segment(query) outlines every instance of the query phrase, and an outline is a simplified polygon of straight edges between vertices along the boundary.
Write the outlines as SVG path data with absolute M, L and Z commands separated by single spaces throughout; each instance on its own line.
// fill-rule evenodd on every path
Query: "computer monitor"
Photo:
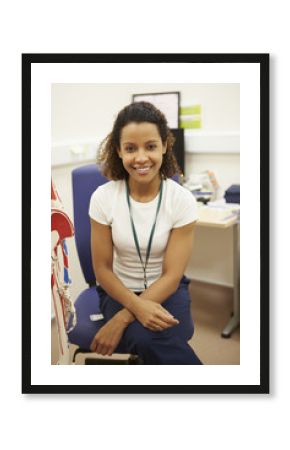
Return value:
M 171 128 L 171 132 L 172 132 L 175 138 L 175 142 L 173 147 L 173 151 L 175 155 L 178 164 L 183 174 L 185 175 L 185 166 L 184 162 L 185 156 L 184 133 L 184 129 L 180 128 Z

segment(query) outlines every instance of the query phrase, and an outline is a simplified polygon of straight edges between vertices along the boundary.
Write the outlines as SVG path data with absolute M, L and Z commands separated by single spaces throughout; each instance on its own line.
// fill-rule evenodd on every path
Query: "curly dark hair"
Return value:
M 148 102 L 141 101 L 130 104 L 123 108 L 118 114 L 115 120 L 111 133 L 104 139 L 100 145 L 98 155 L 97 162 L 100 166 L 103 174 L 109 179 L 116 180 L 126 179 L 129 175 L 123 166 L 122 161 L 119 157 L 117 150 L 120 146 L 120 137 L 122 128 L 132 122 L 140 123 L 143 122 L 148 122 L 156 125 L 158 129 L 163 145 L 167 145 L 166 153 L 164 154 L 160 172 L 163 178 L 171 177 L 176 174 L 180 174 L 181 172 L 172 149 L 175 139 L 167 123 L 165 115 L 152 104 Z

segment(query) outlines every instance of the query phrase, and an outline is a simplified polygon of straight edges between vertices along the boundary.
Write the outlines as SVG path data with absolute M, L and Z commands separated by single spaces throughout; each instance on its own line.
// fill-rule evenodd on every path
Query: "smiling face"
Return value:
M 150 183 L 155 180 L 160 179 L 160 169 L 163 157 L 166 151 L 166 147 L 162 142 L 157 126 L 154 123 L 144 122 L 139 123 L 131 122 L 123 127 L 120 136 L 120 147 L 118 150 L 118 154 L 122 161 L 124 167 L 127 172 L 132 183 L 145 184 Z

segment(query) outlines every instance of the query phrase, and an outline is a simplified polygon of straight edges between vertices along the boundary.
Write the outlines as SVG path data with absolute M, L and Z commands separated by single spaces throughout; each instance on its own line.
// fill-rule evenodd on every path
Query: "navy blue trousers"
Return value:
M 121 353 L 128 353 L 135 354 L 141 357 L 144 363 L 150 365 L 201 365 L 201 362 L 193 350 L 187 342 L 192 336 L 194 331 L 193 321 L 191 315 L 191 301 L 188 290 L 189 279 L 183 277 L 176 292 L 162 303 L 163 307 L 179 320 L 179 324 L 161 331 L 152 331 L 144 327 L 140 322 L 136 320 L 127 327 L 119 344 L 115 351 Z M 97 288 L 100 298 L 100 308 L 106 322 L 112 318 L 123 306 L 113 299 L 99 286 Z

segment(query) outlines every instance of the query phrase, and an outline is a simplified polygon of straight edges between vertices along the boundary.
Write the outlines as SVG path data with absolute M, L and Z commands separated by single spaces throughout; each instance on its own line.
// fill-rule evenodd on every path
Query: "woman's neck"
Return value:
M 148 183 L 139 183 L 134 180 L 131 178 L 129 178 L 128 183 L 129 184 L 130 196 L 135 200 L 141 202 L 148 202 L 154 199 L 157 195 L 159 191 L 160 187 L 161 178 L 162 177 L 158 176 Z

